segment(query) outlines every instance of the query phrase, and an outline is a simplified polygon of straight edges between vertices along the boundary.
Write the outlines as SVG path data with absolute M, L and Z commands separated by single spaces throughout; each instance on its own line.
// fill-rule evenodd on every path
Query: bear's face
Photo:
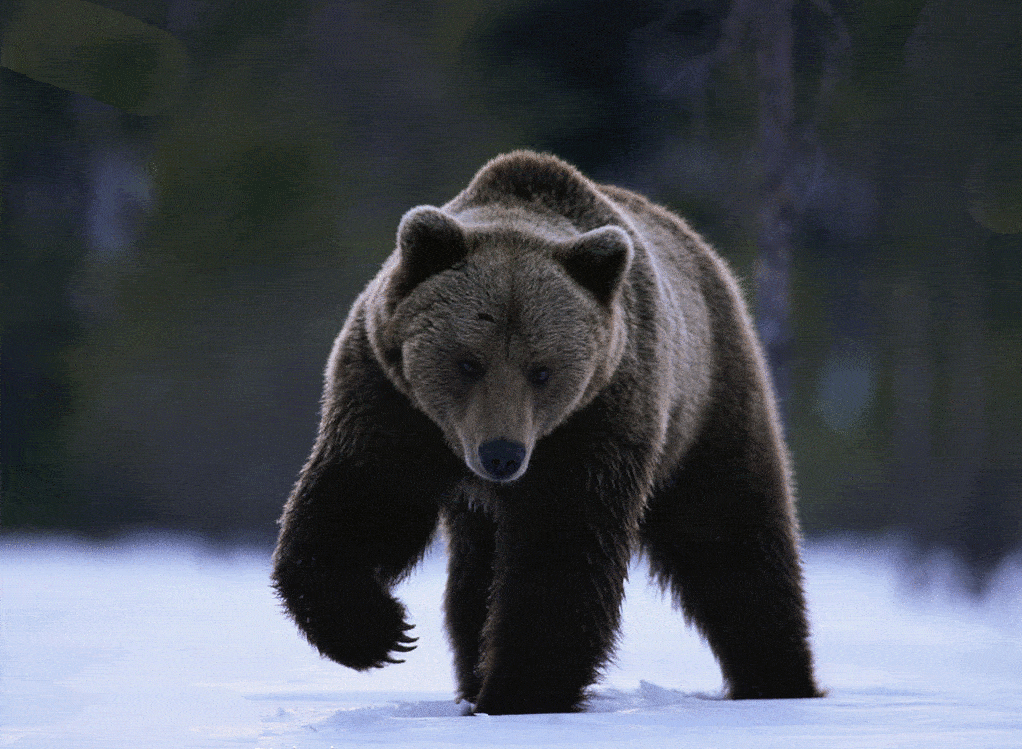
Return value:
M 525 472 L 535 441 L 555 428 L 576 409 L 587 392 L 608 342 L 605 335 L 593 334 L 604 327 L 568 280 L 551 272 L 537 273 L 526 264 L 517 268 L 510 261 L 492 255 L 474 258 L 457 270 L 445 271 L 419 289 L 413 304 L 419 311 L 408 323 L 402 345 L 402 374 L 417 405 L 442 428 L 471 470 L 482 478 L 501 482 L 514 480 Z
M 445 244 L 441 251 L 431 248 L 431 256 L 446 256 L 446 268 L 428 274 L 409 289 L 400 265 L 392 280 L 392 293 L 398 295 L 388 329 L 395 357 L 395 375 L 412 401 L 442 429 L 449 443 L 478 477 L 503 484 L 523 476 L 537 441 L 554 430 L 605 386 L 620 359 L 624 327 L 618 318 L 616 290 L 631 251 L 625 233 L 615 229 L 610 236 L 589 237 L 593 246 L 584 251 L 603 252 L 610 243 L 622 252 L 610 282 L 589 263 L 573 275 L 571 262 L 579 263 L 579 240 L 546 246 L 538 238 L 511 232 L 468 232 L 453 221 L 447 224 L 429 215 Z M 418 249 L 409 240 L 401 244 L 403 265 L 421 248 L 424 231 L 418 226 Z M 597 275 L 597 293 L 578 282 L 580 276 L 590 284 Z M 450 253 L 452 242 L 464 241 Z

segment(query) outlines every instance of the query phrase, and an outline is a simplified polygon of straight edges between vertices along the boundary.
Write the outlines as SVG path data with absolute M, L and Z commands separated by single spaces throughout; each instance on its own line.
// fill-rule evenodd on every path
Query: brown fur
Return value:
M 403 608 L 390 594 L 391 586 L 415 564 L 442 520 L 449 536 L 449 576 L 445 607 L 461 698 L 488 714 L 576 710 L 614 648 L 628 560 L 634 549 L 647 554 L 653 574 L 710 642 L 733 698 L 819 696 L 812 674 L 789 468 L 763 359 L 735 281 L 721 259 L 677 216 L 624 189 L 596 185 L 557 158 L 521 151 L 493 159 L 448 205 L 409 210 L 398 229 L 398 248 L 355 303 L 328 362 L 319 439 L 285 508 L 274 564 L 274 584 L 299 628 L 322 653 L 357 670 L 382 665 L 412 646 Z

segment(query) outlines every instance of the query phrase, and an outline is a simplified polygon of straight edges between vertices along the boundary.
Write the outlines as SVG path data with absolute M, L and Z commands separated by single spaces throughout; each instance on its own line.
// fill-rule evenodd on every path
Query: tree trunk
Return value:
M 754 0 L 735 4 L 731 13 L 741 14 L 740 24 L 747 29 L 754 52 L 758 90 L 758 138 L 756 146 L 759 173 L 755 192 L 758 250 L 755 280 L 757 325 L 772 372 L 782 418 L 786 421 L 791 384 L 792 334 L 790 316 L 790 282 L 792 258 L 792 235 L 797 216 L 793 185 L 796 150 L 793 51 L 793 0 Z

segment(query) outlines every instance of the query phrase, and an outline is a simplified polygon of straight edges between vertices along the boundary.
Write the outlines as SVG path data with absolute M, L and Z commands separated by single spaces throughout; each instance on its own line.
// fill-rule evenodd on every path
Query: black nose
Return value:
M 514 475 L 522 465 L 527 453 L 525 446 L 519 443 L 500 438 L 488 441 L 479 447 L 479 457 L 484 470 L 491 479 L 500 481 L 505 480 Z

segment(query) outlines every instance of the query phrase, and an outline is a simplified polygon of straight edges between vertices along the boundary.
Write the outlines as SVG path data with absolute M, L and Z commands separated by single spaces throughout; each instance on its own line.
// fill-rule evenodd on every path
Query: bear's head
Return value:
M 621 359 L 626 329 L 620 296 L 634 250 L 628 234 L 619 226 L 605 226 L 588 232 L 542 231 L 527 222 L 501 221 L 466 223 L 436 207 L 420 207 L 407 212 L 399 227 L 397 250 L 385 270 L 373 327 L 373 346 L 393 383 L 441 428 L 451 446 L 478 477 L 500 483 L 515 481 L 526 472 L 534 446 L 606 387 Z

